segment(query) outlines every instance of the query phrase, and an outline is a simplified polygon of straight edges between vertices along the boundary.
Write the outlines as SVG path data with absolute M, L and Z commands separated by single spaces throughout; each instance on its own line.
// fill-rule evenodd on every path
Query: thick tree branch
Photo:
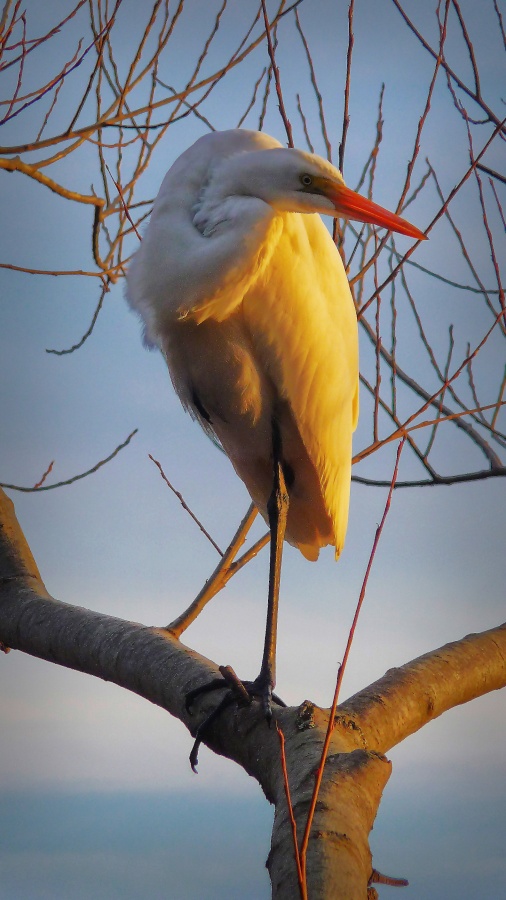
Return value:
M 307 883 L 310 898 L 364 899 L 373 871 L 368 838 L 391 767 L 382 753 L 446 710 L 506 684 L 506 625 L 480 635 L 472 635 L 386 673 L 383 678 L 339 706 L 307 854 Z M 197 713 L 191 716 L 184 706 L 187 691 L 214 678 L 218 672 L 216 665 L 182 644 L 165 629 L 151 628 L 62 603 L 49 597 L 17 520 L 12 503 L 0 490 L 0 643 L 41 658 L 111 681 L 146 698 L 180 719 L 192 733 L 217 699 L 205 695 L 197 702 Z M 329 715 L 306 701 L 300 708 L 275 709 L 275 718 L 283 733 L 293 815 L 289 815 L 277 732 L 267 726 L 258 704 L 226 710 L 206 736 L 205 743 L 215 751 L 235 761 L 257 780 L 276 809 L 268 864 L 275 898 L 294 898 L 299 890 L 293 848 L 293 818 L 300 839 L 304 829 Z
M 350 715 L 363 734 L 368 748 L 377 752 L 384 753 L 449 709 L 506 686 L 506 623 L 486 632 L 470 635 L 428 653 L 398 668 L 389 670 L 383 677 L 348 700 L 339 709 L 340 714 Z

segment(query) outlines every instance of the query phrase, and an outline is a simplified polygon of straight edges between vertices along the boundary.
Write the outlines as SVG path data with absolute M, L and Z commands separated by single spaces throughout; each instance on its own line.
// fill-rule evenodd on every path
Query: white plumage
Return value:
M 373 222 L 421 238 L 419 230 L 346 188 L 339 172 L 323 158 L 287 148 L 263 133 L 240 130 L 206 134 L 176 160 L 163 181 L 145 237 L 128 270 L 128 300 L 143 318 L 147 343 L 158 345 L 165 356 L 175 388 L 185 408 L 217 437 L 264 518 L 273 482 L 272 417 L 280 427 L 283 464 L 290 498 L 285 538 L 310 559 L 317 559 L 320 547 L 331 544 L 340 555 L 347 527 L 352 449 L 351 443 L 358 416 L 358 348 L 356 315 L 342 260 L 318 212 Z

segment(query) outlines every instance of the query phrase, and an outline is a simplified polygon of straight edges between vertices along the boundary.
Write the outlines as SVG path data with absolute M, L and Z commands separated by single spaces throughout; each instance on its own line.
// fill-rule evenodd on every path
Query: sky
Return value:
M 0 270 L 0 402 L 1 406 L 0 481 L 20 485 L 34 484 L 54 458 L 53 481 L 71 477 L 108 455 L 135 427 L 140 430 L 127 448 L 94 475 L 62 489 L 32 495 L 9 491 L 47 588 L 58 599 L 147 624 L 166 624 L 193 598 L 216 564 L 216 553 L 168 491 L 147 454 L 152 454 L 219 544 L 225 547 L 248 505 L 248 495 L 225 458 L 181 409 L 160 356 L 142 348 L 139 322 L 125 305 L 122 282 L 111 289 L 92 336 L 76 354 L 49 356 L 45 349 L 70 347 L 86 330 L 98 298 L 98 286 L 81 277 L 52 278 Z M 202 749 L 198 778 L 189 768 L 190 735 L 163 711 L 113 685 L 13 652 L 0 660 L 0 900 L 119 898 L 268 898 L 267 857 L 272 814 L 256 783 L 235 765 Z M 343 688 L 343 699 L 410 659 L 466 634 L 490 628 L 504 620 L 504 518 L 506 486 L 499 478 L 460 486 L 396 491 L 374 566 Z M 506 698 L 498 692 L 451 711 L 390 752 L 393 769 L 370 840 L 377 869 L 410 879 L 409 896 L 422 900 L 499 896 L 504 884 Z M 328 707 L 386 490 L 353 484 L 347 546 L 337 566 L 329 549 L 312 565 L 287 546 L 284 559 L 279 630 L 278 691 L 289 705 L 307 698 Z M 373 199 L 393 208 L 402 183 L 434 65 L 405 28 L 392 2 L 356 2 L 351 118 L 344 172 L 350 186 L 356 185 L 372 145 L 380 86 L 385 82 L 383 138 Z M 77 206 L 21 176 L 0 172 L 0 261 L 36 268 L 91 269 L 89 207 Z M 264 550 L 209 606 L 184 638 L 191 647 L 249 678 L 257 672 L 262 648 L 268 560 Z M 317 1 L 300 7 L 326 109 L 334 154 L 341 135 L 348 4 Z M 444 367 L 450 321 L 454 324 L 455 360 L 461 359 L 468 341 L 477 342 L 491 322 L 474 294 L 428 279 L 414 268 L 409 275 L 429 337 Z M 465 129 L 440 78 L 424 133 L 417 178 L 429 156 L 447 193 L 469 165 Z M 279 28 L 278 61 L 297 146 L 305 145 L 295 97 L 299 92 L 317 152 L 324 153 L 305 58 L 290 17 Z M 218 5 L 188 0 L 160 74 L 177 88 L 184 85 Z M 485 97 L 498 110 L 505 58 L 490 4 L 461 3 L 477 49 Z M 254 84 L 268 58 L 261 46 L 209 98 L 201 109 L 217 128 L 235 127 L 251 98 Z M 142 181 L 143 196 L 153 196 L 173 159 L 207 129 L 203 121 L 191 116 L 177 123 L 162 142 Z M 441 222 L 413 259 L 452 280 L 468 283 L 469 277 L 448 226 Z M 473 215 L 476 196 L 471 188 L 451 207 L 486 284 L 494 286 L 489 252 Z M 443 472 L 482 466 L 481 459 L 447 425 L 438 432 L 435 454 Z M 97 177 L 92 146 L 87 144 L 54 168 L 54 178 L 87 194 Z M 203 71 L 210 71 L 235 48 L 246 27 L 243 5 L 231 4 Z M 431 381 L 405 301 L 399 296 L 399 354 L 412 371 Z M 497 372 L 505 368 L 500 342 L 492 342 L 475 377 L 487 403 L 497 397 Z M 123 66 L 143 18 L 138 4 L 125 0 L 118 21 L 118 59 Z M 29 34 L 37 35 L 67 7 L 64 2 L 26 5 Z M 25 141 L 44 114 L 35 108 L 2 128 L 3 145 Z M 392 473 L 394 446 L 357 467 L 357 474 L 388 479 Z M 426 190 L 409 209 L 409 218 L 423 229 L 438 207 L 433 189 Z M 69 48 L 55 44 L 54 58 L 43 52 L 26 72 L 27 84 L 40 82 Z M 55 121 L 65 122 L 87 74 L 83 68 L 63 90 Z M 435 40 L 434 5 L 406 2 L 428 39 Z M 447 49 L 463 78 L 471 74 L 452 18 Z M 271 96 L 264 129 L 284 141 L 283 125 Z M 356 450 L 370 441 L 369 402 L 364 394 Z M 416 477 L 421 472 L 405 453 L 400 478 Z M 365 339 L 360 346 L 366 371 L 373 365 Z M 258 128 L 259 100 L 244 125 Z M 76 40 L 84 31 L 82 18 L 68 32 Z M 500 168 L 498 152 L 492 148 L 487 164 Z

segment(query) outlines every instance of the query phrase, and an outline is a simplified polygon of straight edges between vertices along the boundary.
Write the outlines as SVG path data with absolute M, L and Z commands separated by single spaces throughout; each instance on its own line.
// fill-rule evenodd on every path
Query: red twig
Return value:
M 421 138 L 422 132 L 430 110 L 432 97 L 440 67 L 444 57 L 443 54 L 447 31 L 447 23 L 449 11 L 450 0 L 446 0 L 444 14 L 444 19 L 443 23 L 439 22 L 440 32 L 440 36 L 439 51 L 436 59 L 436 63 L 430 85 L 428 91 L 424 110 L 418 124 L 417 132 L 412 156 L 408 164 L 405 182 L 403 190 L 397 206 L 399 213 L 402 208 L 410 187 L 411 179 L 413 171 L 420 149 Z
M 108 172 L 118 192 L 119 198 L 126 216 L 130 223 L 139 241 L 143 240 L 131 216 L 120 185 L 115 179 L 110 170 L 106 164 L 107 173 Z
M 303 44 L 310 72 L 311 83 L 314 91 L 318 106 L 322 135 L 326 149 L 327 159 L 332 163 L 332 149 L 328 133 L 326 124 L 324 107 L 322 95 L 318 86 L 314 65 L 308 42 L 302 28 L 297 9 L 294 13 L 297 28 Z M 300 110 L 300 100 L 298 100 L 299 105 Z
M 6 116 L 0 121 L 1 126 L 16 114 L 11 113 L 17 102 L 18 95 L 20 94 L 22 84 L 26 54 L 26 16 L 24 12 L 20 17 L 22 24 L 22 42 L 21 40 L 22 52 L 20 58 L 20 62 L 18 76 L 14 93 L 9 104 Z
M 431 421 L 422 422 L 415 425 L 410 424 L 429 408 L 446 390 L 448 386 L 454 382 L 468 365 L 478 354 L 487 341 L 503 315 L 502 309 L 496 316 L 492 325 L 472 352 L 468 354 L 452 375 L 444 380 L 442 386 L 415 412 L 408 417 L 401 426 L 385 439 L 374 443 L 369 447 L 362 451 L 353 458 L 354 464 L 375 452 L 382 446 L 399 437 L 403 437 L 408 433 L 439 421 L 447 421 L 471 414 L 477 411 L 466 409 L 458 413 L 445 413 L 444 419 L 437 418 Z M 495 408 L 496 404 L 492 404 L 488 407 L 484 406 L 479 409 L 484 411 L 491 407 Z
M 60 33 L 65 25 L 74 17 L 82 6 L 88 3 L 88 0 L 79 0 L 75 8 L 63 19 L 48 32 L 42 36 L 38 38 L 26 41 L 24 52 L 28 54 L 42 44 L 47 42 L 51 38 Z M 2 43 L 4 43 L 12 31 L 13 26 L 17 21 L 16 16 L 22 3 L 17 2 L 7 33 L 0 32 L 2 36 Z M 20 61 L 20 56 L 1 66 L 5 70 Z M 14 44 L 7 48 L 5 48 L 11 51 L 23 45 L 20 41 L 18 44 Z M 4 15 L 6 8 L 4 7 Z
M 306 880 L 302 868 L 301 859 L 298 846 L 296 823 L 291 799 L 286 761 L 285 746 L 285 740 L 283 732 L 277 722 L 276 729 L 279 737 L 280 745 L 280 754 L 284 785 L 285 793 L 292 832 L 295 862 L 296 862 L 298 882 L 301 900 L 307 900 L 307 889 Z
M 95 45 L 97 41 L 93 40 L 85 49 L 76 61 L 67 63 L 61 72 L 42 90 L 37 92 L 35 96 L 21 106 L 16 110 L 12 112 L 19 90 L 17 89 L 7 114 L 0 123 L 3 124 L 17 116 L 42 98 L 47 93 L 76 69 L 81 65 L 86 57 Z M 99 36 L 101 38 L 111 29 L 114 22 L 114 14 L 107 23 Z M 26 51 L 21 55 L 20 71 L 18 82 L 19 87 L 21 86 L 22 72 Z M 26 27 L 24 13 L 21 18 Z M 118 0 L 118 4 L 123 0 Z M 80 48 L 75 52 L 78 53 Z
M 484 193 L 481 179 L 477 166 L 474 173 L 478 188 L 483 222 L 489 245 L 491 258 L 496 277 L 498 288 L 499 301 L 504 312 L 504 323 L 506 326 L 506 301 L 504 289 L 502 284 L 500 270 L 496 255 L 493 237 L 488 219 Z M 466 112 L 465 118 L 468 135 L 471 162 L 474 162 L 474 151 L 471 131 L 468 117 Z
M 165 474 L 160 462 L 154 458 L 151 454 L 147 455 L 158 468 L 163 479 L 167 485 L 179 500 L 181 504 L 198 526 L 202 532 L 208 539 L 213 546 L 222 557 L 225 556 L 223 552 L 199 520 L 188 506 L 180 492 L 177 491 L 170 482 Z
M 373 428 L 373 441 L 379 440 L 379 416 L 380 394 L 381 382 L 382 378 L 381 373 L 381 352 L 382 342 L 380 324 L 381 302 L 381 294 L 377 297 L 375 320 L 376 339 L 375 348 L 376 379 L 374 389 L 374 405 Z M 374 267 L 374 281 L 376 287 L 378 284 L 377 260 L 375 258 Z M 375 232 L 374 237 L 376 246 L 378 243 L 378 238 Z
M 446 212 L 451 202 L 474 171 L 478 163 L 499 133 L 503 131 L 506 120 L 506 116 L 498 124 L 489 138 L 484 145 L 472 164 L 466 171 L 461 179 L 456 186 L 452 189 L 438 212 L 434 217 L 425 230 L 426 235 L 431 231 L 439 220 Z M 362 317 L 367 309 L 378 295 L 397 275 L 406 261 L 410 258 L 422 241 L 418 239 L 404 255 L 398 264 L 391 272 L 380 286 L 369 298 L 357 314 L 359 319 Z
M 54 465 L 55 460 L 52 460 L 46 470 L 43 474 L 40 480 L 34 485 L 34 489 L 41 487 L 44 483 L 52 470 Z
M 276 90 L 278 99 L 278 107 L 286 130 L 288 146 L 292 148 L 294 147 L 292 128 L 285 109 L 281 87 L 279 69 L 275 60 L 275 54 L 271 36 L 269 19 L 267 13 L 265 0 L 261 0 L 267 40 L 269 57 L 270 58 L 275 81 Z
M 468 415 L 476 415 L 506 405 L 506 400 L 470 409 L 466 409 L 453 413 L 447 413 L 442 417 L 426 420 L 411 426 L 407 427 L 406 423 L 400 426 L 386 438 L 379 441 L 360 451 L 352 458 L 352 465 L 360 462 L 387 444 L 402 437 L 408 437 L 412 432 L 444 422 L 456 420 Z M 405 482 L 406 486 L 421 486 L 427 483 L 449 484 L 506 474 L 506 468 L 499 462 L 493 463 L 490 470 L 486 470 L 475 475 L 471 473 L 447 477 L 439 476 L 430 482 Z M 387 486 L 388 483 L 364 479 L 353 476 L 353 480 L 363 483 L 374 483 L 378 486 Z
M 306 854 L 310 833 L 326 760 L 328 753 L 331 738 L 335 725 L 335 716 L 341 687 L 359 616 L 365 596 L 368 581 L 373 562 L 381 535 L 390 507 L 394 488 L 397 477 L 400 458 L 405 440 L 403 437 L 398 447 L 393 475 L 381 522 L 377 528 L 373 545 L 361 589 L 342 662 L 339 666 L 333 700 L 329 716 L 328 725 L 320 762 L 316 775 L 314 788 L 300 852 L 304 879 L 306 874 Z
M 352 55 L 354 43 L 353 24 L 354 4 L 354 0 L 350 0 L 348 12 L 348 40 L 347 61 L 346 78 L 344 96 L 344 101 L 343 124 L 341 141 L 339 146 L 338 167 L 343 174 L 346 139 L 350 120 L 349 111 L 349 98 L 351 78 L 351 69 Z
M 500 201 L 498 196 L 494 182 L 492 178 L 489 178 L 489 183 L 495 199 L 503 227 L 506 233 L 506 220 L 504 212 Z M 477 166 L 477 170 L 479 168 L 484 169 L 484 167 Z M 506 183 L 506 179 L 504 179 L 505 184 Z M 490 173 L 490 170 L 487 171 Z

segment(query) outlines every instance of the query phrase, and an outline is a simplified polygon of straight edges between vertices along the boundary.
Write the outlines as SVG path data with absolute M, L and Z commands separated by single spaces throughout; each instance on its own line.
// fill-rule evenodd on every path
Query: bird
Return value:
M 147 229 L 127 271 L 127 300 L 143 321 L 145 344 L 160 348 L 182 405 L 225 452 L 272 532 L 267 618 L 262 664 L 258 678 L 245 684 L 249 693 L 260 701 L 270 721 L 275 674 L 278 596 L 283 540 L 293 545 L 309 560 L 316 561 L 321 547 L 334 546 L 336 560 L 343 550 L 348 519 L 353 439 L 359 408 L 358 330 L 356 313 L 343 261 L 321 215 L 362 221 L 421 240 L 426 236 L 405 220 L 346 187 L 341 173 L 328 161 L 312 153 L 286 147 L 263 132 L 239 129 L 206 133 L 176 159 L 163 180 Z

